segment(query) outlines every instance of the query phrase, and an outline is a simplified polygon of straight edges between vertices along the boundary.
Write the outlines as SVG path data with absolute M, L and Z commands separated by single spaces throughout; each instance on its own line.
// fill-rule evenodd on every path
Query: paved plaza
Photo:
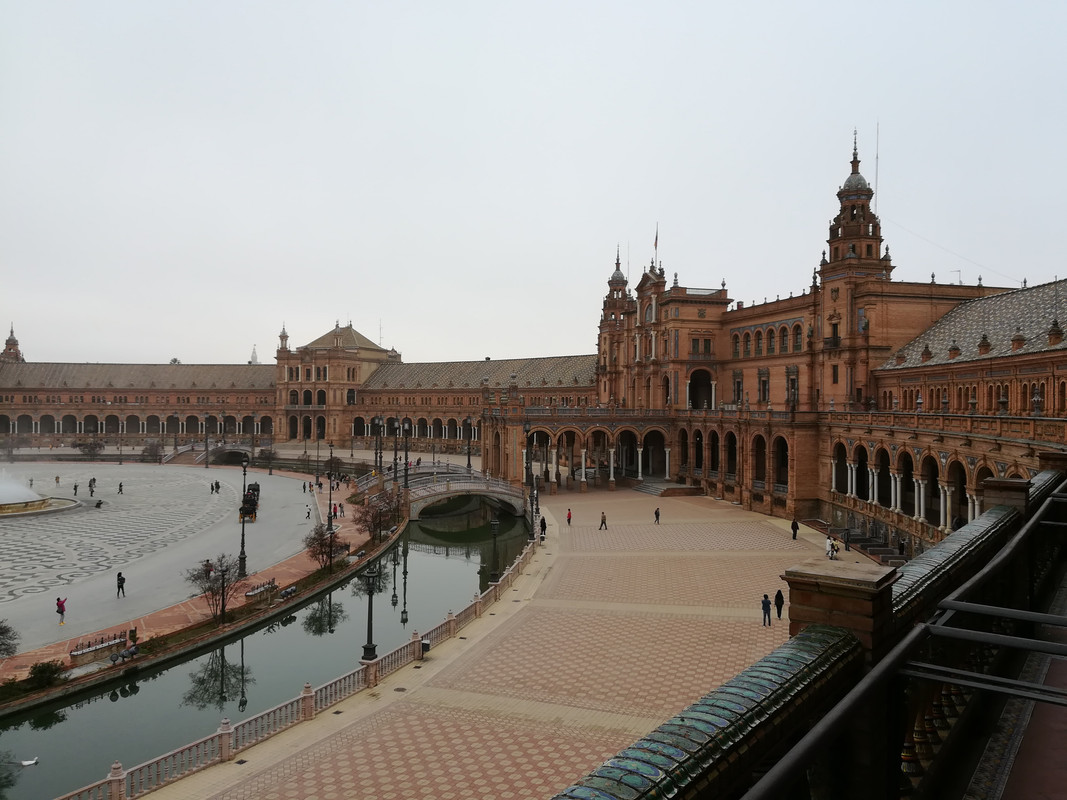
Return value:
M 788 611 L 770 627 L 761 626 L 760 598 L 787 586 L 779 577 L 786 567 L 823 554 L 823 541 L 813 530 L 792 541 L 788 521 L 766 518 L 706 497 L 662 498 L 627 490 L 543 495 L 541 506 L 549 522 L 547 543 L 502 600 L 453 638 L 434 647 L 420 665 L 407 667 L 317 717 L 244 752 L 233 762 L 211 767 L 153 793 L 160 800 L 204 798 L 215 800 L 341 800 L 447 800 L 451 798 L 548 798 L 788 639 Z M 601 510 L 608 515 L 608 531 L 598 530 Z M 661 525 L 652 524 L 654 508 L 661 508 Z M 572 527 L 566 525 L 567 508 L 572 510 Z
M 82 504 L 68 511 L 0 518 L 0 618 L 7 619 L 20 634 L 19 651 L 30 651 L 50 645 L 63 644 L 105 629 L 122 630 L 163 609 L 188 601 L 191 589 L 183 577 L 184 570 L 224 552 L 236 556 L 239 551 L 241 529 L 237 515 L 242 484 L 241 468 L 43 462 L 2 465 L 0 476 L 27 485 L 33 477 L 33 489 L 44 496 L 76 499 Z M 302 538 L 323 513 L 304 492 L 300 477 L 249 470 L 248 481 L 261 484 L 261 507 L 255 523 L 245 523 L 248 570 L 254 582 L 256 573 L 302 552 Z M 59 627 L 55 607 L 56 596 L 67 598 L 66 624 Z M 116 576 L 120 570 L 126 578 L 126 598 L 116 598 Z M 7 660 L 0 671 L 6 677 L 19 660 Z M 207 614 L 201 602 L 190 610 L 193 618 Z M 95 476 L 97 483 L 95 497 L 89 494 L 88 482 Z M 210 493 L 209 481 L 220 483 L 219 493 Z M 307 506 L 312 508 L 312 520 L 307 519 Z

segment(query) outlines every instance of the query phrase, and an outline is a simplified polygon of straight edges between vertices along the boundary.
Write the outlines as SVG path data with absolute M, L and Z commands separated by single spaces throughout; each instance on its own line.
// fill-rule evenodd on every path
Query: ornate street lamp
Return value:
M 465 421 L 467 428 L 467 462 L 466 466 L 469 474 L 471 470 L 471 447 L 473 432 L 473 420 L 469 415 Z
M 328 507 L 328 519 L 327 530 L 332 536 L 333 528 L 332 484 L 333 484 L 332 476 L 333 458 L 333 450 L 334 446 L 332 442 L 327 444 L 330 450 L 330 458 L 328 464 L 332 469 L 326 471 L 329 484 Z M 331 540 L 331 566 L 332 564 L 332 538 Z
M 246 681 L 244 651 L 244 636 L 240 641 L 241 678 L 241 692 L 238 709 L 242 713 L 246 710 L 248 703 L 246 692 Z
M 243 509 L 240 514 L 241 520 L 241 539 L 239 556 L 238 561 L 238 578 L 243 578 L 247 576 L 246 567 L 245 530 L 246 514 Z M 248 456 L 244 455 L 242 459 L 242 486 L 241 503 L 243 508 L 245 503 L 246 493 L 246 479 L 249 462 Z
M 226 579 L 228 572 L 228 568 L 222 566 L 219 571 L 221 582 L 221 600 L 220 621 L 220 625 L 225 625 L 226 600 Z
M 398 468 L 399 464 L 399 455 L 398 450 L 400 427 L 399 423 L 394 420 L 394 444 L 393 467 L 392 474 L 394 483 L 399 480 Z
M 380 476 L 383 470 L 382 435 L 383 418 L 379 415 L 373 418 L 372 422 L 375 432 L 375 468 Z
M 373 661 L 377 659 L 376 646 L 373 641 L 373 597 L 378 588 L 380 573 L 376 564 L 359 575 L 366 591 L 368 602 L 367 631 L 367 640 L 363 649 L 363 661 Z
M 405 418 L 403 422 L 404 444 L 405 444 L 404 451 L 405 470 L 404 473 L 404 488 L 406 491 L 409 487 L 409 438 L 411 430 L 411 424 L 410 419 Z
M 490 524 L 490 529 L 492 540 L 492 561 L 490 575 L 490 583 L 499 583 L 497 540 L 500 524 L 495 512 Z

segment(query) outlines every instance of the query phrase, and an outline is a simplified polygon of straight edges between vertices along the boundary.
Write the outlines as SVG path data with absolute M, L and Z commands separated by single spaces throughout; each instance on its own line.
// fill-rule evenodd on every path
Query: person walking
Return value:
M 654 512 L 654 521 L 656 525 L 660 525 L 660 510 L 658 506 Z
M 121 571 L 117 573 L 117 590 L 116 597 L 125 597 L 125 591 L 124 586 L 126 580 Z
M 764 594 L 761 602 L 762 612 L 763 626 L 771 626 L 771 602 L 767 594 Z
M 73 492 L 74 496 L 77 496 L 79 484 L 74 482 L 73 487 Z
M 65 625 L 65 614 L 67 598 L 61 598 L 56 597 L 56 612 L 60 617 L 59 625 Z
M 311 516 L 310 510 L 310 506 L 306 504 L 306 519 L 310 520 Z
M 345 515 L 344 510 L 344 506 L 343 502 L 339 502 L 338 504 L 338 508 L 339 516 L 343 518 Z
M 571 510 L 569 507 L 567 511 L 567 518 L 566 516 L 568 528 L 569 527 L 571 526 L 572 515 Z
M 541 542 L 545 540 L 547 528 L 547 524 L 546 520 L 543 515 L 540 520 L 540 534 Z
M 828 533 L 826 540 L 826 557 L 829 559 L 833 559 L 834 547 L 834 542 L 831 536 Z
M 607 529 L 606 513 L 602 511 L 599 529 Z
M 785 601 L 783 593 L 780 588 L 778 589 L 774 598 L 774 605 L 776 609 L 778 619 L 781 619 Z
M 123 494 L 123 484 L 121 481 L 118 485 L 118 494 Z
M 791 524 L 792 537 L 793 541 L 797 539 L 799 528 L 799 524 L 795 516 L 794 517 Z

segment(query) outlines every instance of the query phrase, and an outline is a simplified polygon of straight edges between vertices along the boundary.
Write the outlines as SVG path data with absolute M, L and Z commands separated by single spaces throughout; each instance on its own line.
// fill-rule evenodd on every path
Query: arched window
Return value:
M 798 324 L 793 327 L 793 352 L 799 352 L 802 350 L 802 327 Z
M 762 331 L 757 331 L 754 338 L 755 342 L 755 355 L 759 356 L 763 354 L 763 335 Z
M 740 356 L 740 337 L 736 333 L 733 337 L 732 343 L 733 357 L 738 359 Z
M 781 353 L 788 353 L 788 331 L 786 327 L 782 327 L 779 332 L 779 349 Z
M 747 357 L 751 356 L 751 337 L 749 333 L 744 334 L 744 356 Z
M 769 329 L 766 336 L 767 344 L 767 353 L 770 355 L 775 353 L 775 341 L 776 335 L 774 329 Z

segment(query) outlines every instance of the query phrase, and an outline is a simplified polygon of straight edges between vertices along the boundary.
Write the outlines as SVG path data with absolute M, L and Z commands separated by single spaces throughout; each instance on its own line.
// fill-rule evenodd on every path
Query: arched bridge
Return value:
M 468 475 L 444 474 L 436 476 L 436 482 L 432 481 L 427 483 L 420 480 L 419 485 L 410 487 L 409 515 L 411 519 L 417 520 L 425 508 L 446 499 L 466 495 L 479 495 L 491 498 L 508 509 L 516 516 L 523 516 L 525 496 L 522 488 L 498 479 L 489 479 L 476 473 Z
M 452 497 L 468 495 L 479 495 L 491 498 L 518 516 L 524 514 L 526 497 L 523 488 L 503 480 L 486 477 L 483 473 L 466 469 L 459 465 L 438 462 L 437 464 L 411 464 L 408 470 L 409 504 L 409 518 L 413 520 L 419 519 L 422 511 L 429 506 Z M 387 488 L 393 484 L 404 485 L 404 466 L 397 465 L 397 478 L 395 482 L 391 470 L 385 476 L 365 475 L 356 481 L 356 488 L 361 491 L 375 493 L 375 485 Z

